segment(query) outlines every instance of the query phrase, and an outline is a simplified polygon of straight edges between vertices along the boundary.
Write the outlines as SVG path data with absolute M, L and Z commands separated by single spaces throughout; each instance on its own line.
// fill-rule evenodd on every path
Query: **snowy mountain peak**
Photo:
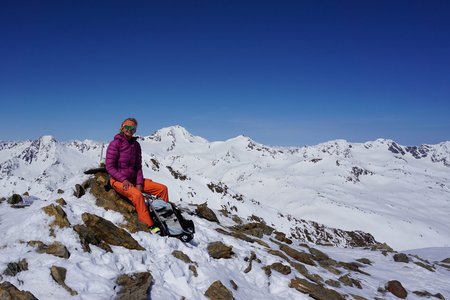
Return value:
M 192 135 L 190 132 L 183 127 L 179 125 L 173 125 L 175 126 L 166 127 L 158 130 L 152 134 L 149 138 L 155 140 L 160 141 L 167 140 L 171 142 L 182 142 L 195 143 L 193 142 L 202 143 L 207 143 L 208 141 L 201 137 Z

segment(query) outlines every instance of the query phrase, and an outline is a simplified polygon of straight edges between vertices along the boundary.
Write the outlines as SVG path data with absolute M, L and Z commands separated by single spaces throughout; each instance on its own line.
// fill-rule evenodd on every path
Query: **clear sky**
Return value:
M 88 139 L 107 141 L 116 133 L 121 121 L 128 116 L 135 116 L 140 122 L 138 134 L 147 135 L 160 128 L 178 124 L 190 131 L 211 141 L 224 140 L 242 134 L 266 145 L 301 146 L 315 144 L 335 139 L 345 139 L 351 142 L 363 142 L 380 138 L 392 139 L 403 145 L 433 144 L 450 139 L 450 0 L 416 1 L 412 0 L 348 1 L 344 0 L 304 1 L 265 0 L 193 1 L 98 1 L 72 0 L 39 1 L 1 0 L 0 5 L 0 119 L 4 125 L 0 130 L 0 140 L 34 139 L 44 135 L 52 135 L 59 140 Z

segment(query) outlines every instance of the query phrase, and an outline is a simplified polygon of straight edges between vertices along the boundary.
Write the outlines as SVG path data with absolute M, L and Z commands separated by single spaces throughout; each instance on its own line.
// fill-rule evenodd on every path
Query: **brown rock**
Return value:
M 208 245 L 207 250 L 210 256 L 214 258 L 218 259 L 222 258 L 227 259 L 231 258 L 233 254 L 232 247 L 226 245 L 221 242 L 213 242 Z
M 189 257 L 189 256 L 184 253 L 183 252 L 178 250 L 174 250 L 172 253 L 172 256 L 179 259 L 188 264 L 193 263 L 194 263 Z
M 43 211 L 47 214 L 55 217 L 55 219 L 50 225 L 52 228 L 56 226 L 63 228 L 70 227 L 70 223 L 67 218 L 67 216 L 64 210 L 59 205 L 55 206 L 56 205 L 52 204 L 42 208 Z
M 413 263 L 421 267 L 426 269 L 431 272 L 435 272 L 435 270 L 434 266 L 424 263 L 420 262 L 415 262 Z
M 115 192 L 111 187 L 105 188 L 109 180 L 109 176 L 103 168 L 99 168 L 95 173 L 95 177 L 91 180 L 90 191 L 96 199 L 96 205 L 104 208 L 107 210 L 111 210 L 119 212 L 124 216 L 125 224 L 120 226 L 132 233 L 140 231 L 148 231 L 148 226 L 138 220 L 135 208 L 134 207 L 129 200 Z
M 421 297 L 426 297 L 428 298 L 433 297 L 438 299 L 445 300 L 445 298 L 442 294 L 438 293 L 434 294 L 434 295 L 427 291 L 414 291 L 413 293 Z
M 189 265 L 189 270 L 191 270 L 192 274 L 193 272 L 194 277 L 198 277 L 198 273 L 195 265 Z
M 232 280 L 230 280 L 230 284 L 231 284 L 233 289 L 236 290 L 238 290 L 238 287 L 236 283 Z
M 3 274 L 9 276 L 15 276 L 20 272 L 28 270 L 28 264 L 26 260 L 24 259 L 23 259 L 16 263 L 12 262 L 7 264 L 7 268 L 4 270 Z
M 127 249 L 142 250 L 146 250 L 126 231 L 116 226 L 111 222 L 105 219 L 95 215 L 87 213 L 83 213 L 82 218 L 86 226 L 91 229 L 93 233 L 98 240 L 103 241 L 110 245 L 126 247 Z
M 218 280 L 213 283 L 210 286 L 207 290 L 204 295 L 208 298 L 214 300 L 227 300 L 234 299 L 232 293 Z
M 395 262 L 398 262 L 409 263 L 409 259 L 407 255 L 403 253 L 397 253 L 396 255 L 395 253 L 393 257 Z
M 361 259 L 357 259 L 355 260 L 364 264 L 371 265 L 372 265 L 372 261 L 368 260 L 370 259 L 364 258 L 359 258 Z
M 350 277 L 350 274 L 346 274 L 346 275 L 340 277 L 338 280 L 344 284 L 344 285 L 352 287 L 357 287 L 358 289 L 362 289 L 362 287 L 361 283 L 357 280 Z
M 271 249 L 267 251 L 269 254 L 280 257 L 287 261 L 289 261 L 289 258 L 281 252 L 282 251 L 276 250 Z
M 71 294 L 71 296 L 74 296 L 78 294 L 78 293 L 67 286 L 65 282 L 67 270 L 65 268 L 54 266 L 52 266 L 51 269 L 51 275 L 54 280 Z
M 291 268 L 289 266 L 283 265 L 282 263 L 276 262 L 278 263 L 274 263 L 268 267 L 284 275 L 287 275 L 291 273 Z
M 56 200 L 56 204 L 57 202 L 60 206 L 64 206 L 68 204 L 67 203 L 64 199 L 65 198 L 60 198 Z
M 89 245 L 91 244 L 96 246 L 106 251 L 107 252 L 113 252 L 110 246 L 104 241 L 97 237 L 95 231 L 83 225 L 75 225 L 73 228 L 75 232 L 77 232 L 79 236 L 82 247 L 85 252 L 91 252 L 90 246 Z
M 29 244 L 28 245 L 35 247 L 37 247 L 37 252 L 42 253 L 44 253 L 67 259 L 70 257 L 70 253 L 64 245 L 59 242 L 55 242 L 47 246 L 47 245 L 40 241 L 31 241 L 27 243 Z
M 283 242 L 287 244 L 292 244 L 292 240 L 286 237 L 286 234 L 281 232 L 275 231 L 275 239 L 276 239 L 281 242 Z
M 345 300 L 345 297 L 340 294 L 334 290 L 326 288 L 321 285 L 310 282 L 304 279 L 302 279 L 296 277 L 296 278 L 292 279 L 290 283 L 289 287 L 293 288 L 302 293 L 309 294 L 313 299 L 334 300 Z
M 441 261 L 441 262 L 445 263 L 450 264 L 450 258 L 447 258 Z
M 22 300 L 38 300 L 34 295 L 27 291 L 22 291 L 18 289 L 13 285 L 9 282 L 4 282 L 0 283 L 0 299 L 5 300 L 13 299 Z
M 252 251 L 250 257 L 248 258 L 249 264 L 245 270 L 244 269 L 244 273 L 247 273 L 251 271 L 252 269 L 252 264 L 253 260 L 257 259 L 256 258 L 256 254 Z
M 339 288 L 341 287 L 341 283 L 338 281 L 331 279 L 329 279 L 325 281 L 326 284 L 332 287 Z
M 129 275 L 127 274 L 121 275 L 116 279 L 116 283 L 120 288 L 117 294 L 117 298 L 115 298 L 119 300 L 138 299 L 147 299 L 149 294 L 153 278 L 150 272 L 142 272 Z
M 273 233 L 274 229 L 263 222 L 253 222 L 251 223 L 242 224 L 240 225 L 236 225 L 229 228 L 233 230 L 233 231 L 238 232 L 244 233 L 248 235 L 251 235 L 256 237 L 261 238 L 265 235 L 270 235 Z
M 329 260 L 330 259 L 328 255 L 321 251 L 311 247 L 310 246 L 309 251 L 313 256 L 313 259 L 317 261 Z
M 404 299 L 407 297 L 407 292 L 400 282 L 396 280 L 392 280 L 394 281 L 389 281 L 386 285 L 386 290 L 387 290 L 396 296 L 396 297 Z
M 81 198 L 86 193 L 85 189 L 82 185 L 78 184 L 76 184 L 75 187 L 74 196 L 78 198 Z
M 198 205 L 197 206 L 196 210 L 196 214 L 200 217 L 212 222 L 220 223 L 215 213 L 209 208 L 208 207 L 206 201 L 205 203 Z
M 313 255 L 304 252 L 300 252 L 286 245 L 281 245 L 280 248 L 285 253 L 292 258 L 302 263 L 307 264 L 312 266 L 316 266 L 316 265 L 312 258 L 313 258 Z

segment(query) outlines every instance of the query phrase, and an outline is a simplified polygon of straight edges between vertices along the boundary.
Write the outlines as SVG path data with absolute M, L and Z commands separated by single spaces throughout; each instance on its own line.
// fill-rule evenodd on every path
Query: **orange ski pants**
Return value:
M 122 182 L 116 180 L 111 177 L 109 182 L 115 191 L 129 199 L 137 210 L 138 219 L 149 226 L 153 226 L 154 223 L 150 215 L 147 207 L 142 193 L 135 186 L 131 185 L 125 190 Z M 164 185 L 145 178 L 143 186 L 143 192 L 154 195 L 162 199 L 167 202 L 169 201 L 168 195 L 168 191 L 167 186 Z

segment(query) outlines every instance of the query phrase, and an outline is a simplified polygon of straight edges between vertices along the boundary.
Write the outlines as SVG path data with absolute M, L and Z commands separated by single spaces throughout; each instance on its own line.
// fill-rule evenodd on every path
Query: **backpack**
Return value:
M 180 210 L 173 203 L 167 202 L 153 195 L 143 193 L 147 205 L 149 209 L 150 214 L 155 223 L 161 230 L 160 236 L 164 236 L 175 237 L 186 243 L 192 240 L 194 236 L 195 230 L 194 224 L 192 220 L 188 220 L 184 218 Z

